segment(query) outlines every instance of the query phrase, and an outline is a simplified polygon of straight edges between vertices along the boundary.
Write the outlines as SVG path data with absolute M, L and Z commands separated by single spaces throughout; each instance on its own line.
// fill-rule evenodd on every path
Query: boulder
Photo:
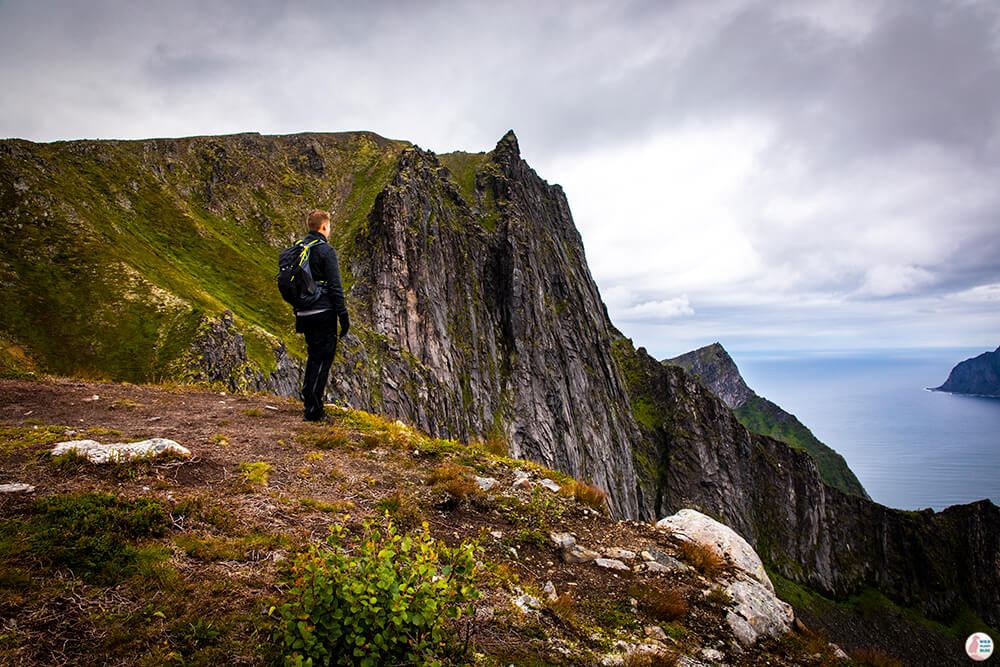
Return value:
M 92 440 L 77 440 L 58 443 L 51 452 L 51 456 L 59 456 L 74 452 L 96 464 L 154 458 L 161 455 L 170 454 L 183 457 L 191 457 L 191 451 L 172 440 L 161 438 L 153 438 L 147 440 L 125 443 L 102 444 Z
M 750 645 L 761 635 L 777 637 L 787 633 L 791 628 L 794 618 L 793 608 L 776 597 L 773 591 L 768 589 L 758 580 L 747 577 L 740 578 L 729 584 L 726 591 L 733 600 L 727 619 L 731 628 L 744 645 Z
M 35 486 L 23 483 L 7 483 L 5 484 L 0 484 L 0 493 L 29 493 L 35 491 Z
M 562 557 L 564 562 L 572 564 L 589 562 L 597 559 L 601 557 L 599 553 L 582 547 L 575 543 L 567 547 L 562 550 Z
M 718 556 L 730 558 L 735 566 L 763 584 L 773 595 L 774 589 L 759 557 L 746 540 L 727 526 L 693 509 L 683 509 L 673 515 L 660 520 L 656 525 L 657 529 L 667 530 L 679 538 L 701 544 L 713 550 Z
M 630 568 L 626 564 L 619 560 L 606 558 L 597 558 L 593 561 L 598 566 L 606 569 L 619 570 L 629 570 Z

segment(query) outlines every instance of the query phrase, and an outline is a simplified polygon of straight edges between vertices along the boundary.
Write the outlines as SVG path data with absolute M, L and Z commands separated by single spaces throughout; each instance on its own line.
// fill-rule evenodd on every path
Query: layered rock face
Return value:
M 752 544 L 762 558 L 784 576 L 836 597 L 843 597 L 867 585 L 878 589 L 899 602 L 921 608 L 932 618 L 948 618 L 967 604 L 991 625 L 1000 622 L 1000 509 L 988 500 L 952 507 L 938 513 L 895 510 L 825 485 L 808 453 L 744 428 L 721 400 L 679 367 L 665 366 L 623 340 L 615 344 L 634 397 L 653 406 L 662 417 L 651 433 L 646 459 L 657 462 L 655 469 L 639 466 L 643 478 L 642 507 L 651 507 L 661 516 L 689 506 L 724 521 Z
M 1000 346 L 995 351 L 984 353 L 974 358 L 966 360 L 955 366 L 944 384 L 936 388 L 935 391 L 984 396 L 1000 397 Z
M 665 360 L 661 363 L 682 367 L 693 375 L 708 389 L 717 396 L 733 411 L 740 423 L 756 433 L 770 436 L 806 451 L 813 457 L 824 482 L 847 493 L 869 498 L 867 493 L 842 456 L 815 437 L 812 432 L 795 417 L 771 401 L 756 394 L 744 381 L 735 362 L 721 344 L 717 342 L 710 345 L 674 358 Z

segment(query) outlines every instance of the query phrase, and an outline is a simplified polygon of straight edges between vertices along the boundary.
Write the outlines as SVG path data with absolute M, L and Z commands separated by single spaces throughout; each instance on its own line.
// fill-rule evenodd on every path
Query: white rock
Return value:
M 723 653 L 715 649 L 709 648 L 703 648 L 701 651 L 701 656 L 708 660 L 715 662 L 721 662 L 725 657 Z
M 522 477 L 515 480 L 512 485 L 512 488 L 519 489 L 526 489 L 531 487 L 531 483 L 530 478 L 526 477 Z
M 571 534 L 563 532 L 562 533 L 550 532 L 550 538 L 557 548 L 566 548 L 576 543 L 576 539 Z
M 559 492 L 561 488 L 559 484 L 548 478 L 544 478 L 538 483 L 545 488 L 555 493 Z
M 632 560 L 636 558 L 636 554 L 635 552 L 619 548 L 611 548 L 605 552 L 605 556 L 609 558 L 624 561 Z
M 839 659 L 844 660 L 849 659 L 849 655 L 842 649 L 837 645 L 833 643 L 830 643 L 830 647 L 835 657 Z
M 146 440 L 128 443 L 101 444 L 92 440 L 80 440 L 58 443 L 51 452 L 51 456 L 60 456 L 73 451 L 96 464 L 124 461 L 142 458 L 154 458 L 163 454 L 172 454 L 184 457 L 191 457 L 191 451 L 172 440 L 161 438 L 153 438 Z
M 652 554 L 648 551 L 645 550 L 640 553 L 641 558 L 645 561 L 651 561 L 655 560 Z
M 656 561 L 650 561 L 645 564 L 645 569 L 650 572 L 657 573 L 668 573 L 672 571 L 672 569 L 668 567 L 663 565 Z
M 496 530 L 492 530 L 494 531 L 490 531 L 491 536 L 498 540 L 502 539 L 503 535 L 502 531 Z
M 530 479 L 530 474 L 524 470 L 516 469 L 514 472 L 514 476 L 516 480 L 525 479 Z
M 479 488 L 484 491 L 488 491 L 495 487 L 499 483 L 496 479 L 489 477 L 483 477 L 475 476 L 475 481 Z
M 773 593 L 773 585 L 765 571 L 760 558 L 746 540 L 730 528 L 701 513 L 691 509 L 683 509 L 673 515 L 662 519 L 656 524 L 657 528 L 669 531 L 679 538 L 701 544 L 711 549 L 718 555 L 722 557 L 728 556 L 736 566 L 759 581 Z
M 543 588 L 543 592 L 548 596 L 549 601 L 555 601 L 558 597 L 556 590 L 553 583 L 548 580 Z
M 754 639 L 761 634 L 777 637 L 788 632 L 794 621 L 794 612 L 792 606 L 777 598 L 772 590 L 768 590 L 761 582 L 748 577 L 738 579 L 729 585 L 726 591 L 732 599 L 731 612 L 743 618 L 754 633 Z
M 528 594 L 522 594 L 522 595 L 512 600 L 512 602 L 522 613 L 526 613 L 530 610 L 536 610 L 542 608 L 542 602 L 537 598 Z
M 573 544 L 568 547 L 564 548 L 562 552 L 562 557 L 565 563 L 585 563 L 600 558 L 600 554 L 594 551 L 584 548 L 577 544 Z
M 669 641 L 669 638 L 660 625 L 652 625 L 645 628 L 645 633 L 647 637 L 665 643 Z
M 596 565 L 603 568 L 615 570 L 629 570 L 630 568 L 626 564 L 619 560 L 604 558 L 598 558 L 594 560 Z
M 758 635 L 744 618 L 731 611 L 727 613 L 726 620 L 732 631 L 741 644 L 748 646 L 752 645 L 756 640 Z
M 5 484 L 0 484 L 0 493 L 29 493 L 35 491 L 35 486 L 23 483 L 7 483 Z

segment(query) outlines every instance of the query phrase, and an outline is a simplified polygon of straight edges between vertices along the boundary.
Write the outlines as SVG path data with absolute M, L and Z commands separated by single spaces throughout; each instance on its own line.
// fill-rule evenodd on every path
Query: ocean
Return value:
M 1000 399 L 953 395 L 925 390 L 943 384 L 954 364 L 989 350 L 983 349 L 937 349 L 894 352 L 806 354 L 731 353 L 749 387 L 798 417 L 820 440 L 840 453 L 874 500 L 890 507 L 913 510 L 931 507 L 937 511 L 948 506 L 988 498 L 1000 505 Z

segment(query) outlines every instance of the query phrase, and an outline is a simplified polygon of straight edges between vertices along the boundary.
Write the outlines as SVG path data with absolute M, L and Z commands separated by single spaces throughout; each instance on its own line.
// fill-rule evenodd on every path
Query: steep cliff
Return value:
M 302 369 L 302 342 L 273 284 L 277 250 L 302 234 L 303 214 L 317 206 L 331 209 L 348 301 L 355 323 L 339 354 L 329 398 L 408 420 L 436 435 L 504 437 L 512 451 L 607 489 L 616 515 L 637 516 L 631 441 L 638 437 L 611 355 L 609 325 L 562 190 L 543 181 L 521 160 L 516 137 L 509 132 L 490 154 L 456 154 L 441 161 L 432 153 L 367 132 L 266 137 L 254 134 L 165 140 L 55 143 L 0 142 L 0 202 L 3 228 L 0 282 L 14 290 L 0 314 L 4 368 L 137 381 L 165 378 L 219 382 L 235 390 L 267 390 L 294 396 Z
M 737 366 L 723 346 L 719 342 L 661 362 L 668 365 L 679 366 L 695 376 L 704 386 L 721 399 L 734 413 L 740 423 L 756 433 L 773 437 L 794 447 L 805 450 L 814 460 L 824 482 L 847 493 L 869 498 L 867 493 L 842 456 L 816 438 L 811 431 L 794 416 L 771 401 L 758 395 L 748 387 L 741 375 Z
M 869 585 L 901 603 L 918 607 L 933 618 L 949 619 L 968 606 L 996 627 L 1000 620 L 1000 509 L 988 500 L 934 512 L 911 512 L 891 509 L 824 484 L 811 456 L 782 442 L 748 431 L 719 398 L 681 368 L 660 363 L 622 337 L 614 346 L 628 382 L 634 405 L 645 405 L 647 412 L 660 417 L 647 426 L 648 446 L 641 457 L 649 465 L 641 466 L 644 507 L 652 507 L 658 516 L 689 506 L 720 519 L 746 538 L 768 564 L 784 576 L 839 598 Z
M 304 213 L 317 206 L 331 209 L 353 325 L 339 352 L 329 399 L 411 422 L 433 434 L 467 438 L 494 436 L 507 442 L 511 451 L 606 489 L 615 516 L 653 519 L 689 505 L 717 516 L 745 536 L 771 564 L 788 577 L 839 595 L 868 584 L 942 618 L 965 604 L 993 623 L 1000 623 L 997 509 L 989 501 L 930 515 L 896 512 L 824 485 L 809 455 L 743 428 L 725 405 L 680 368 L 667 368 L 619 336 L 607 318 L 561 188 L 546 183 L 520 158 L 516 138 L 509 132 L 490 153 L 440 156 L 368 133 L 265 137 L 255 134 L 130 142 L 0 143 L 0 282 L 6 290 L 0 317 L 3 368 L 135 381 L 184 378 L 293 395 L 298 385 L 303 345 L 273 284 L 277 251 L 300 234 Z
M 945 383 L 933 390 L 953 393 L 1000 397 L 1000 346 L 994 352 L 987 352 L 962 362 L 955 366 L 950 373 Z

